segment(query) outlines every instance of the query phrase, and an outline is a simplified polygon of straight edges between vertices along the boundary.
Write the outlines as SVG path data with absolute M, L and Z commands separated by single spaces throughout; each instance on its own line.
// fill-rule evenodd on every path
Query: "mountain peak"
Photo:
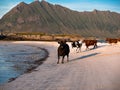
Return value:
M 46 4 L 47 4 L 49 3 L 44 0 L 42 0 L 41 3 Z
M 15 12 L 20 12 L 24 10 L 25 8 L 29 6 L 29 5 L 24 2 L 19 3 L 15 8 L 13 8 L 14 13 Z
M 47 2 L 45 0 L 41 0 L 41 2 Z
M 35 0 L 35 1 L 30 4 L 37 4 L 41 3 L 37 0 Z
M 27 5 L 25 2 L 21 2 L 16 6 L 22 6 Z

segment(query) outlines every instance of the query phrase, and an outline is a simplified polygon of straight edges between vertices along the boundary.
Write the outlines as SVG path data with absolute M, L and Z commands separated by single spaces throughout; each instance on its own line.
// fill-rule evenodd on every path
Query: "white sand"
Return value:
M 99 43 L 98 46 L 100 46 L 96 49 L 85 51 L 85 47 L 83 44 L 82 48 L 82 52 L 81 53 L 77 53 L 74 51 L 76 50 L 71 48 L 70 57 L 70 62 L 67 63 L 65 57 L 65 63 L 63 64 L 56 64 L 57 60 L 57 51 L 58 43 L 56 42 L 33 42 L 29 41 L 27 42 L 23 41 L 25 42 L 13 42 L 19 44 L 24 44 L 42 47 L 42 48 L 46 48 L 49 52 L 49 56 L 45 62 L 37 68 L 36 67 L 36 71 L 34 71 L 31 73 L 22 75 L 16 79 L 16 80 L 1 86 L 0 85 L 0 90 L 120 90 L 120 45 L 111 45 L 103 43 Z M 69 42 L 70 48 L 71 46 Z

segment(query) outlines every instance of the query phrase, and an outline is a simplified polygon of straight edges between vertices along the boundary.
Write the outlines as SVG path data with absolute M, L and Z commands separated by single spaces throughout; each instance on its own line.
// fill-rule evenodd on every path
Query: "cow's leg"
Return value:
M 76 49 L 77 54 L 79 51 L 78 50 L 78 46 Z
M 79 52 L 81 52 L 81 47 L 79 47 Z
M 62 57 L 62 62 L 60 63 L 64 63 L 64 58 L 65 56 Z
M 96 44 L 96 49 L 97 47 L 97 42 Z
M 78 49 L 80 53 L 81 51 L 82 44 L 79 44 Z
M 76 49 L 77 53 L 81 52 L 80 47 L 77 47 L 77 51 Z
M 97 44 L 95 42 L 95 48 L 97 48 Z
M 93 49 L 97 48 L 97 44 L 95 43 L 93 48 L 95 48 Z
M 87 45 L 86 47 L 86 51 L 89 49 Z
M 57 64 L 59 64 L 60 55 L 59 57 L 58 55 L 58 59 Z
M 95 47 L 95 43 L 93 49 L 95 49 L 96 45 Z
M 67 62 L 69 62 L 69 53 L 67 56 Z

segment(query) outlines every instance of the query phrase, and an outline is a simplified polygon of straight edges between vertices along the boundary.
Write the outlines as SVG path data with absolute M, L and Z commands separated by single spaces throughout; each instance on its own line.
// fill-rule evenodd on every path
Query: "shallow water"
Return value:
M 11 44 L 0 44 L 0 84 L 2 84 L 8 82 L 10 78 L 13 78 L 17 77 L 25 72 L 26 70 L 32 66 L 36 66 L 36 65 L 32 63 L 36 60 L 43 59 L 45 56 L 46 52 L 43 50 L 37 47 L 30 46 L 19 44 L 9 43 Z

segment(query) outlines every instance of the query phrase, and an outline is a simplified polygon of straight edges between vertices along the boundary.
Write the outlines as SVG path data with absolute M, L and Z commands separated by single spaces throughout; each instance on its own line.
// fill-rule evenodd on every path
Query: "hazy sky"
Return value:
M 48 2 L 54 4 L 59 4 L 65 7 L 67 7 L 73 10 L 76 10 L 81 12 L 82 11 L 93 11 L 95 9 L 105 11 L 103 10 L 108 10 L 120 13 L 120 0 L 45 0 Z M 0 18 L 5 14 L 11 9 L 15 6 L 21 2 L 24 2 L 29 4 L 30 3 L 34 1 L 35 0 L 0 0 Z M 40 1 L 42 0 L 38 0 Z

